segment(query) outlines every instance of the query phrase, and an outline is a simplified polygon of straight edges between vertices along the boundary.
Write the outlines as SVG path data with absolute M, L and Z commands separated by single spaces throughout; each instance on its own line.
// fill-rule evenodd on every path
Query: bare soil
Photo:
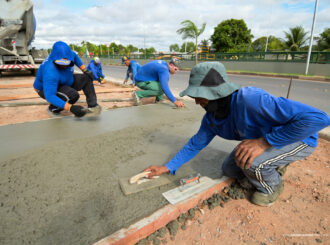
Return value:
M 311 156 L 304 160 L 295 162 L 290 165 L 284 177 L 285 187 L 284 191 L 277 201 L 270 207 L 262 207 L 254 205 L 246 199 L 232 200 L 224 204 L 224 207 L 218 206 L 210 210 L 207 205 L 201 205 L 195 211 L 194 217 L 179 223 L 179 228 L 175 237 L 167 230 L 165 237 L 158 237 L 151 241 L 145 240 L 145 244 L 158 244 L 157 238 L 162 245 L 165 241 L 167 245 L 203 245 L 226 244 L 258 244 L 262 245 L 271 244 L 330 244 L 330 229 L 329 225 L 330 215 L 329 194 L 330 181 L 329 177 L 330 171 L 330 142 L 320 138 L 319 144 L 315 152 Z

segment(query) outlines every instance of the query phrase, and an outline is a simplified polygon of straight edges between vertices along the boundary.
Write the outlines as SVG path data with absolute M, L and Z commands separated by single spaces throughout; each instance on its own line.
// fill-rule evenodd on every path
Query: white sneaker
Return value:
M 83 117 L 94 117 L 99 116 L 102 110 L 102 107 L 98 105 L 97 106 L 89 108 L 88 109 L 88 110 L 85 116 Z

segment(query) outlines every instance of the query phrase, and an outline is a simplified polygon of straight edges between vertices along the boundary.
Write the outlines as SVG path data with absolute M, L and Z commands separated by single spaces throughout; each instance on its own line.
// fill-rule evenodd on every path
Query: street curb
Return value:
M 170 222 L 176 219 L 179 215 L 184 213 L 193 208 L 199 204 L 204 200 L 208 199 L 215 193 L 220 193 L 224 187 L 228 186 L 235 180 L 224 176 L 224 180 L 216 184 L 212 187 L 205 191 L 175 205 L 169 204 L 158 210 L 149 216 L 142 219 L 131 225 L 127 228 L 123 228 L 109 236 L 104 238 L 97 242 L 92 245 L 133 245 L 142 239 L 145 238 L 159 229 L 165 226 Z
M 324 77 L 320 77 L 316 76 L 317 77 L 312 77 L 296 75 L 290 75 L 272 74 L 262 74 L 250 72 L 243 72 L 227 71 L 228 74 L 236 75 L 234 74 L 241 75 L 250 75 L 257 76 L 272 77 L 287 78 L 291 79 L 290 78 L 302 80 L 320 81 L 323 81 L 330 82 L 330 79 Z

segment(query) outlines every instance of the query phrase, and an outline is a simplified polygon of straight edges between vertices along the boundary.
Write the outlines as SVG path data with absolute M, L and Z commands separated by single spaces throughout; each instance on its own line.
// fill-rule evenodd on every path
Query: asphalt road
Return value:
M 330 114 L 330 82 L 299 80 L 293 80 L 289 98 L 315 107 L 329 114 Z M 276 96 L 286 97 L 287 96 L 290 79 L 286 78 L 278 78 L 244 75 L 228 75 L 229 80 L 242 86 L 253 86 L 261 88 Z M 170 76 L 170 80 L 169 84 L 172 91 L 182 91 L 187 87 L 190 73 L 189 71 L 180 71 L 176 74 Z M 125 66 L 103 66 L 104 75 L 124 79 L 127 70 Z

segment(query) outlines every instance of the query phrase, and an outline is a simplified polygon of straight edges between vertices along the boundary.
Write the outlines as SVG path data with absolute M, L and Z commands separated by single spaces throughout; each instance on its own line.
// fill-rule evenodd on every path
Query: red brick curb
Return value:
M 101 240 L 93 244 L 95 245 L 134 245 L 140 240 L 148 236 L 177 218 L 181 214 L 186 212 L 190 209 L 196 206 L 204 200 L 208 199 L 215 193 L 220 193 L 224 187 L 229 186 L 234 180 L 230 178 L 228 178 L 223 181 L 215 185 L 204 192 L 194 196 L 182 202 L 178 203 L 174 205 L 170 204 L 158 210 L 149 216 L 133 224 L 127 228 L 124 228 Z

